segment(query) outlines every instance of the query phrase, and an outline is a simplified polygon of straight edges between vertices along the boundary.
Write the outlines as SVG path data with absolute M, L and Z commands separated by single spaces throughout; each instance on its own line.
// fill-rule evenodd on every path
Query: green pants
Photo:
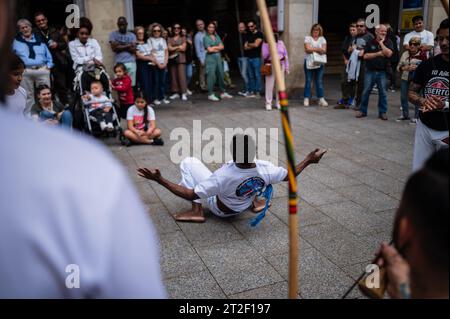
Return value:
M 209 96 L 210 95 L 214 94 L 214 88 L 217 80 L 220 89 L 222 93 L 225 92 L 224 75 L 222 60 L 220 54 L 208 54 L 206 57 L 206 67 L 207 83 Z

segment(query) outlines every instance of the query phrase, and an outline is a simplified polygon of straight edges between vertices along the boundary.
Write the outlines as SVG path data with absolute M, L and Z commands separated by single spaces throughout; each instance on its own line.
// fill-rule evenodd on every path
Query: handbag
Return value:
M 269 76 L 272 75 L 272 65 L 269 63 L 264 63 L 261 67 L 261 75 L 265 76 Z
M 326 54 L 322 54 L 322 55 L 316 52 L 312 52 L 314 53 L 312 54 L 314 63 L 321 65 L 327 63 L 327 56 Z

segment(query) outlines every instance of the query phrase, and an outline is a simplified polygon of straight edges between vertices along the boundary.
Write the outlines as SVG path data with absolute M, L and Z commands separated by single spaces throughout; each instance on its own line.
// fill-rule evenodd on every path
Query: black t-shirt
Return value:
M 350 46 L 351 46 L 356 43 L 356 38 L 350 35 L 347 35 L 343 42 L 341 50 L 342 50 L 343 54 L 347 59 L 347 60 L 350 59 L 351 55 L 348 50 Z
M 389 58 L 383 57 L 378 57 L 369 60 L 365 60 L 366 64 L 366 68 L 371 71 L 386 71 L 388 66 Z M 372 41 L 368 42 L 364 49 L 364 53 L 376 53 L 382 51 L 381 47 L 377 40 L 373 39 Z M 385 39 L 384 45 L 388 48 L 393 51 L 393 44 L 389 39 Z
M 427 99 L 432 96 L 436 96 L 447 102 L 449 101 L 449 62 L 444 61 L 441 54 L 435 57 L 421 63 L 415 72 L 413 82 L 420 85 L 423 89 L 423 97 Z M 439 131 L 448 131 L 449 112 L 437 111 L 432 112 L 424 113 L 420 112 L 419 117 L 423 124 L 432 129 Z
M 261 58 L 262 42 L 261 40 L 261 45 L 257 48 L 252 49 L 250 50 L 246 50 L 245 52 L 245 56 L 249 58 Z M 263 40 L 263 36 L 262 32 L 258 31 L 255 33 L 248 32 L 246 38 L 246 42 L 250 43 L 248 44 L 255 43 L 257 39 L 259 39 Z

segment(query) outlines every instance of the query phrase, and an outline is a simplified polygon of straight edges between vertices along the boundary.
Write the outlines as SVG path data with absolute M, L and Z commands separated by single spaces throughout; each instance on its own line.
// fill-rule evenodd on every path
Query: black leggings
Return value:
M 92 116 L 97 120 L 97 124 L 99 124 L 104 121 L 105 122 L 108 124 L 109 123 L 113 123 L 113 117 L 114 113 L 113 113 L 112 109 L 108 112 L 104 112 L 104 110 L 102 109 L 98 109 L 93 111 L 89 114 Z

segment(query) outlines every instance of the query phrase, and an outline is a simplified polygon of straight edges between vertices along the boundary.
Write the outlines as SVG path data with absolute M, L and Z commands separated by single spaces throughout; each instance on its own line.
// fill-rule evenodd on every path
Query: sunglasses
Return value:
M 357 25 L 358 28 L 364 28 L 366 26 L 364 25 Z
M 151 31 L 155 33 L 156 32 L 161 32 L 161 30 L 159 29 L 154 29 L 156 30 Z

